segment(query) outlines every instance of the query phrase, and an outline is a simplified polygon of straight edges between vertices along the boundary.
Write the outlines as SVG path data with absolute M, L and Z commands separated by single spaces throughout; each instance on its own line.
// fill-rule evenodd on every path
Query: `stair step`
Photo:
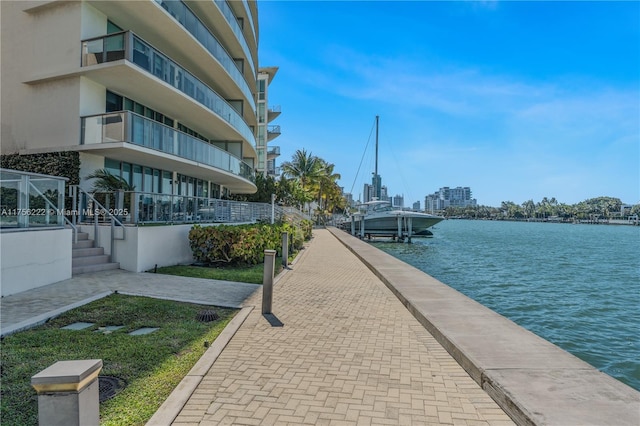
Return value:
M 94 245 L 94 241 L 92 240 L 80 240 L 76 243 L 73 243 L 72 247 L 73 249 L 84 248 L 92 248 Z
M 85 266 L 103 264 L 109 263 L 110 259 L 110 255 L 103 254 L 102 255 L 98 255 L 78 257 L 72 258 L 72 267 Z
M 79 258 L 87 256 L 92 256 L 103 255 L 104 253 L 104 248 L 100 247 L 92 247 L 90 248 L 73 248 L 72 251 L 72 258 Z
M 86 232 L 79 232 L 78 231 L 77 236 L 78 241 L 84 240 L 88 240 L 89 234 Z
M 113 263 L 108 263 L 93 265 L 80 266 L 72 268 L 72 275 L 75 275 L 87 273 L 96 272 L 115 269 L 119 269 L 119 263 L 115 263 L 111 262 Z

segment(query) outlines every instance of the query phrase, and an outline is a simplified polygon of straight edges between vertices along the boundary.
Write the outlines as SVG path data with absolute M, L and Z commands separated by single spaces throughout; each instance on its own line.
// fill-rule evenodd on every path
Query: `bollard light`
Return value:
M 273 284 L 275 264 L 275 260 L 276 250 L 264 250 L 264 262 L 263 287 L 262 314 L 272 314 L 272 300 Z

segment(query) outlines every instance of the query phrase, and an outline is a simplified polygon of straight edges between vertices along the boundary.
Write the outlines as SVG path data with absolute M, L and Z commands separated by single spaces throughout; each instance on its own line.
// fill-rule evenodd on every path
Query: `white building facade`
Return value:
M 104 168 L 135 186 L 139 192 L 217 197 L 224 193 L 255 193 L 254 170 L 257 166 L 256 137 L 257 118 L 256 85 L 258 73 L 257 41 L 258 37 L 256 2 L 143 0 L 139 1 L 23 1 L 2 2 L 2 154 L 35 154 L 47 152 L 78 151 L 80 158 L 80 184 L 88 190 L 92 183 L 84 178 L 94 171 Z
M 256 139 L 256 150 L 257 154 L 256 173 L 260 173 L 274 176 L 279 174 L 276 165 L 276 159 L 280 154 L 280 146 L 274 146 L 269 147 L 268 143 L 277 137 L 281 134 L 280 126 L 269 124 L 280 115 L 281 111 L 280 106 L 269 106 L 269 86 L 278 71 L 278 67 L 263 67 L 259 69 L 257 87 L 258 98 L 257 102 L 258 112 L 258 129 Z
M 269 156 L 265 144 L 274 137 L 267 124 L 279 114 L 268 107 L 266 88 L 278 68 L 258 68 L 258 8 L 255 0 L 227 1 L 138 0 L 134 1 L 53 1 L 0 1 L 1 28 L 2 126 L 0 152 L 3 158 L 34 158 L 42 154 L 72 154 L 79 158 L 78 182 L 83 191 L 91 191 L 95 181 L 87 176 L 103 168 L 135 188 L 121 205 L 133 207 L 114 236 L 107 225 L 81 230 L 89 233 L 122 269 L 134 271 L 193 261 L 187 235 L 194 221 L 203 222 L 204 212 L 212 210 L 210 203 L 227 194 L 248 194 L 256 192 L 255 173 L 267 173 Z M 172 222 L 174 226 L 135 226 L 145 222 Z M 63 237 L 57 247 L 71 246 L 70 238 Z M 265 93 L 259 94 L 261 78 L 266 80 Z M 259 123 L 258 105 L 265 106 Z
M 438 191 L 425 197 L 425 210 L 428 211 L 443 210 L 450 206 L 455 207 L 477 206 L 477 200 L 472 197 L 472 192 L 470 187 L 458 187 L 454 188 L 446 187 L 441 187 Z

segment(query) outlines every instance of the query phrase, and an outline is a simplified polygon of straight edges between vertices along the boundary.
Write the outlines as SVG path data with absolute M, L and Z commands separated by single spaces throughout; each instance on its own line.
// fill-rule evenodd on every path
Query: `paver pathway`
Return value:
M 275 328 L 261 314 L 261 290 L 244 303 L 256 307 L 218 358 L 173 423 L 179 425 L 253 424 L 259 425 L 318 424 L 407 424 L 504 425 L 513 424 L 507 415 L 468 375 L 428 332 L 417 321 L 376 276 L 326 230 L 316 230 L 313 242 L 289 271 L 274 286 L 273 313 L 284 325 Z

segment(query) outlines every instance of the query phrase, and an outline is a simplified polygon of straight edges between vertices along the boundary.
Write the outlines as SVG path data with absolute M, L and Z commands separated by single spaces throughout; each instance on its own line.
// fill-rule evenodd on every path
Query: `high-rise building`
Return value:
M 216 197 L 226 193 L 255 193 L 254 170 L 264 172 L 267 168 L 266 140 L 257 138 L 259 129 L 275 116 L 269 112 L 262 115 L 266 123 L 258 123 L 257 105 L 262 104 L 256 93 L 262 77 L 270 81 L 277 68 L 258 69 L 258 13 L 255 1 L 191 1 L 142 0 L 138 1 L 1 1 L 2 35 L 2 154 L 29 154 L 73 152 L 80 157 L 80 186 L 90 190 L 92 183 L 85 178 L 97 169 L 104 169 L 122 178 L 141 192 Z
M 268 107 L 268 87 L 278 68 L 272 67 L 258 68 L 258 8 L 255 0 L 185 1 L 181 0 L 85 1 L 46 0 L 42 1 L 0 1 L 2 62 L 1 137 L 0 153 L 4 164 L 20 164 L 24 171 L 63 175 L 90 193 L 96 180 L 87 177 L 102 169 L 126 182 L 134 191 L 100 194 L 89 202 L 90 194 L 80 194 L 81 206 L 68 216 L 75 220 L 87 206 L 102 202 L 109 207 L 122 206 L 120 218 L 104 216 L 106 226 L 86 227 L 86 217 L 80 217 L 74 231 L 86 232 L 118 268 L 140 272 L 154 267 L 194 261 L 188 240 L 189 222 L 230 221 L 230 210 L 216 207 L 225 194 L 248 194 L 256 192 L 255 173 L 266 173 L 277 152 L 269 152 L 267 145 L 280 131 L 269 124 L 280 110 Z M 50 250 L 69 248 L 68 264 L 61 265 L 66 274 L 72 272 L 71 238 L 58 241 Z M 144 222 L 174 223 L 174 226 L 139 227 Z M 116 219 L 127 226 L 109 229 Z M 47 163 L 47 167 L 29 170 L 30 166 Z
M 395 195 L 393 198 L 393 206 L 396 207 L 403 208 L 404 206 L 404 197 L 401 195 Z
M 280 125 L 269 125 L 270 122 L 280 115 L 281 111 L 280 106 L 268 106 L 269 92 L 268 87 L 278 70 L 278 67 L 260 67 L 258 74 L 258 99 L 257 103 L 258 111 L 258 129 L 256 139 L 256 147 L 257 157 L 256 172 L 265 174 L 274 175 L 278 174 L 276 166 L 276 159 L 280 154 L 280 146 L 275 146 L 268 147 L 267 143 L 281 135 Z
M 425 210 L 428 211 L 443 210 L 450 206 L 463 207 L 477 205 L 477 199 L 471 198 L 472 194 L 470 187 L 458 187 L 454 188 L 446 187 L 441 187 L 438 191 L 425 197 Z

